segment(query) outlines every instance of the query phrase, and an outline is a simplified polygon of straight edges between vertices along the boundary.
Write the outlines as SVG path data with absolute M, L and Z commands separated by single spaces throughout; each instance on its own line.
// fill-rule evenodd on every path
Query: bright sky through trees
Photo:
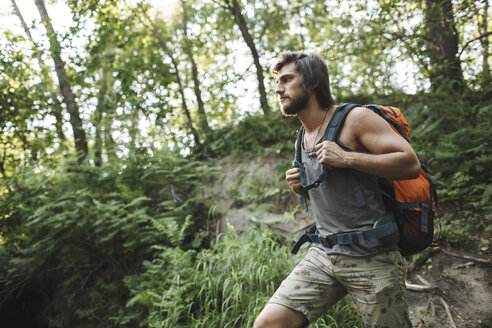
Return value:
M 237 58 L 235 64 L 237 66 L 236 71 L 243 72 L 246 82 L 237 86 L 230 86 L 231 92 L 236 93 L 240 100 L 241 108 L 250 108 L 256 106 L 256 99 L 254 76 L 249 51 L 243 42 L 235 42 Z M 47 41 L 44 29 L 40 23 L 40 18 L 33 0 L 15 0 L 18 6 L 37 43 L 42 44 L 47 48 Z M 56 32 L 60 35 L 67 33 L 69 28 L 74 25 L 71 12 L 67 6 L 63 1 L 56 1 L 54 4 L 49 1 L 45 1 Z M 418 70 L 414 63 L 408 60 L 402 62 L 398 62 L 392 69 L 396 79 L 395 84 L 401 87 L 408 93 L 415 93 L 417 88 L 414 76 L 418 74 Z M 11 0 L 5 0 L 0 3 L 1 20 L 0 23 L 0 31 L 4 31 L 8 30 L 16 34 L 25 35 L 18 18 L 14 13 Z M 171 0 L 159 1 L 152 1 L 154 9 L 151 14 L 157 15 L 165 19 L 180 10 L 180 5 L 178 0 Z M 339 9 L 347 11 L 346 4 Z M 341 80 L 342 84 L 350 82 Z

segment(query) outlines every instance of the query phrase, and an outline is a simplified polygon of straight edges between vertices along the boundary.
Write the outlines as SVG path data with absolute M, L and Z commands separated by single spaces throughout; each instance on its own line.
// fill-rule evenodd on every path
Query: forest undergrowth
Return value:
M 260 157 L 268 150 L 285 151 L 292 147 L 298 122 L 294 118 L 282 119 L 278 116 L 268 119 L 252 116 L 236 125 L 215 131 L 209 150 L 213 155 L 205 160 L 182 156 L 167 150 L 151 153 L 143 148 L 127 159 L 113 160 L 98 166 L 91 165 L 89 158 L 83 165 L 74 165 L 76 159 L 61 159 L 56 166 L 28 171 L 6 180 L 0 193 L 0 318 L 8 327 L 251 327 L 254 319 L 279 284 L 300 258 L 290 255 L 289 241 L 264 224 L 254 224 L 240 235 L 230 226 L 222 234 L 216 229 L 221 215 L 212 197 L 203 199 L 204 190 L 220 173 L 213 163 L 226 154 Z M 480 237 L 485 248 L 491 233 L 491 175 L 487 165 L 492 160 L 491 145 L 492 106 L 489 102 L 445 101 L 441 97 L 395 95 L 391 98 L 372 98 L 370 102 L 397 105 L 403 109 L 412 128 L 413 145 L 439 181 L 440 206 L 448 211 L 441 221 L 441 239 L 446 243 L 464 244 Z M 310 327 L 362 327 L 362 323 L 350 299 L 346 299 Z M 264 206 L 271 195 L 283 191 L 260 183 L 248 191 L 259 197 L 237 197 L 242 201 Z

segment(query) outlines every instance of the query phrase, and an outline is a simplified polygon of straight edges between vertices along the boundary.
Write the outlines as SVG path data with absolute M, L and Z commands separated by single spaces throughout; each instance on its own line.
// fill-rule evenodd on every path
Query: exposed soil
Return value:
M 413 284 L 423 285 L 419 276 L 429 283 L 432 289 L 425 291 L 408 290 L 408 298 L 410 314 L 414 327 L 424 328 L 429 327 L 492 327 L 492 252 L 477 240 L 490 239 L 490 233 L 486 236 L 482 234 L 479 238 L 462 246 L 444 244 L 423 264 L 410 271 L 407 280 Z M 280 178 L 283 174 L 279 170 L 279 164 L 290 160 L 291 154 L 273 154 L 268 157 L 254 156 L 246 160 L 239 160 L 229 156 L 218 163 L 220 174 L 209 191 L 215 199 L 218 213 L 220 213 L 222 228 L 227 224 L 231 225 L 238 231 L 251 224 L 260 221 L 280 231 L 288 239 L 302 231 L 314 220 L 311 212 L 305 214 L 300 207 L 296 212 L 295 207 L 300 203 L 300 199 L 289 193 L 274 194 L 262 201 L 270 206 L 261 207 L 262 204 L 237 202 L 237 198 L 246 197 L 245 190 L 250 189 L 252 180 L 260 181 L 263 187 L 271 187 L 288 188 L 284 180 Z M 481 259 L 489 262 L 482 263 L 471 258 Z
M 408 299 L 412 321 L 415 327 L 453 327 L 451 320 L 455 323 L 456 327 L 492 327 L 492 257 L 489 251 L 482 251 L 478 242 L 470 242 L 466 248 L 448 245 L 444 245 L 441 250 L 437 251 L 427 263 L 409 273 L 407 280 L 415 283 L 422 284 L 416 275 L 419 275 L 429 282 L 436 289 L 425 292 L 408 291 Z M 477 262 L 478 260 L 488 260 L 489 264 Z M 446 303 L 449 309 L 448 315 L 444 303 Z

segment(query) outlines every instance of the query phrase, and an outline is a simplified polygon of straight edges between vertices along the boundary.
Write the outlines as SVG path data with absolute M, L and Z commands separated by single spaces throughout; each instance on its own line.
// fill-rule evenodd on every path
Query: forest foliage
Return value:
M 297 261 L 280 236 L 260 224 L 239 235 L 230 226 L 224 236 L 216 233 L 221 211 L 205 191 L 220 174 L 214 163 L 230 153 L 239 157 L 264 156 L 271 150 L 291 155 L 297 120 L 280 117 L 268 68 L 278 53 L 288 50 L 314 50 L 327 59 L 331 84 L 337 102 L 379 103 L 401 107 L 412 128 L 412 144 L 439 181 L 444 241 L 463 242 L 477 229 L 490 233 L 492 188 L 491 163 L 492 87 L 490 69 L 490 13 L 488 1 L 478 0 L 363 1 L 177 0 L 162 4 L 157 1 L 120 1 L 72 0 L 60 1 L 72 15 L 68 29 L 57 31 L 55 7 L 42 0 L 34 0 L 31 9 L 40 14 L 32 21 L 25 20 L 23 9 L 11 0 L 11 17 L 21 29 L 6 29 L 0 38 L 0 316 L 25 327 L 249 327 L 278 284 Z M 347 299 L 316 323 L 315 327 L 360 327 L 360 319 Z M 251 196 L 247 202 L 263 201 Z

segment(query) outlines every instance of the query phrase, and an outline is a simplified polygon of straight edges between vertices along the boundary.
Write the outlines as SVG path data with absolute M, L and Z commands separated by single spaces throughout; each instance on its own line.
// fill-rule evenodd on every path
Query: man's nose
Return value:
M 275 89 L 275 93 L 280 95 L 280 94 L 284 92 L 284 88 L 283 87 L 280 83 L 276 85 Z

